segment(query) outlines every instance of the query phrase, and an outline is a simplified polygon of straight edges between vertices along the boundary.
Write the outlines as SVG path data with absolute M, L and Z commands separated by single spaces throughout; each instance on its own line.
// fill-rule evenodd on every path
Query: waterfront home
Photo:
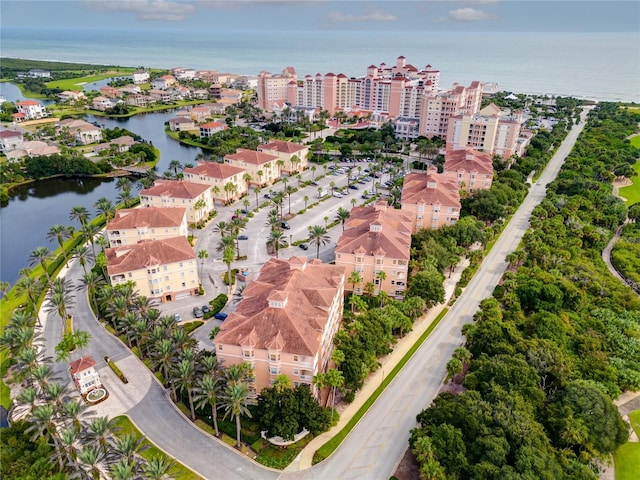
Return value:
M 222 87 L 219 83 L 215 83 L 210 85 L 208 90 L 211 97 L 215 99 L 220 99 L 221 97 L 221 93 Z
M 6 130 L 0 130 L 0 152 L 5 152 L 19 148 L 24 142 L 24 137 L 22 131 Z
M 151 299 L 158 299 L 162 302 L 173 301 L 184 296 L 197 295 L 199 288 L 199 282 L 196 258 L 193 248 L 185 236 L 176 237 L 157 240 L 144 240 L 138 243 L 104 249 L 107 260 L 107 271 L 110 283 L 114 286 L 133 281 L 138 294 Z
M 204 121 L 211 116 L 211 109 L 206 106 L 196 106 L 191 108 L 190 113 L 190 117 L 197 123 L 205 122 Z
M 302 384 L 307 385 L 317 397 L 318 391 L 313 381 L 313 376 L 328 371 L 333 345 L 333 340 L 342 320 L 345 273 L 344 267 L 324 264 L 319 260 L 295 257 L 286 260 L 273 258 L 263 265 L 256 280 L 250 281 L 243 291 L 242 299 L 233 313 L 225 320 L 213 342 L 218 359 L 225 366 L 247 362 L 254 368 L 254 387 L 257 392 L 271 385 L 279 375 L 286 375 L 294 387 Z
M 80 119 L 68 118 L 55 123 L 58 134 L 65 134 L 73 137 L 77 143 L 84 145 L 98 142 L 102 140 L 102 135 L 100 127 Z
M 51 78 L 51 73 L 49 70 L 39 69 L 30 69 L 28 73 L 28 76 L 34 78 Z
M 204 221 L 214 209 L 213 201 L 209 185 L 185 181 L 169 180 L 157 180 L 152 187 L 140 191 L 141 206 L 146 207 L 183 207 L 187 209 L 187 221 L 192 224 L 198 223 Z
M 24 101 L 16 102 L 15 105 L 18 111 L 18 113 L 24 115 L 23 120 L 33 120 L 43 118 L 48 116 L 48 113 L 43 105 L 37 101 L 33 100 L 26 100 Z
M 308 161 L 309 147 L 301 144 L 279 140 L 273 140 L 266 144 L 262 144 L 257 147 L 257 151 L 273 155 L 277 157 L 285 163 L 281 166 L 281 171 L 289 175 L 294 173 L 301 172 L 307 167 Z
M 157 102 L 169 103 L 172 99 L 172 96 L 170 92 L 155 88 L 148 91 L 148 96 Z
M 108 98 L 119 98 L 121 97 L 125 94 L 117 88 L 107 85 L 105 85 L 99 88 L 100 95 L 104 96 Z
M 457 180 L 446 175 L 438 173 L 436 167 L 430 167 L 427 172 L 411 173 L 405 176 L 401 200 L 401 210 L 414 220 L 413 233 L 422 229 L 437 229 L 442 226 L 455 224 L 459 217 L 461 207 L 459 189 Z
M 137 94 L 139 95 L 133 94 L 135 95 L 130 95 L 125 98 L 125 103 L 130 106 L 141 107 L 145 107 L 152 103 L 156 101 L 155 99 L 148 95 Z
M 95 110 L 104 111 L 112 108 L 117 105 L 117 101 L 113 99 L 108 98 L 104 96 L 97 96 L 92 101 L 92 108 Z
M 84 92 L 80 91 L 64 91 L 56 95 L 61 102 L 67 102 L 74 103 L 86 99 Z
M 278 157 L 274 155 L 241 148 L 238 148 L 234 154 L 229 154 L 224 157 L 224 163 L 243 169 L 251 176 L 250 183 L 257 186 L 261 186 L 273 183 L 280 175 L 278 161 L 282 161 Z
M 123 153 L 129 150 L 131 146 L 137 143 L 131 136 L 125 135 L 114 139 L 108 142 L 97 145 L 93 148 L 94 153 L 98 153 L 101 151 L 110 149 L 116 151 L 114 152 Z
M 199 126 L 200 132 L 200 138 L 204 138 L 209 137 L 228 128 L 226 124 L 222 122 L 214 121 L 215 122 L 210 122 L 203 124 Z
M 209 94 L 208 90 L 204 89 L 195 89 L 192 93 L 192 95 L 194 99 L 205 100 L 209 98 Z
M 179 132 L 184 131 L 193 130 L 197 128 L 195 123 L 192 118 L 182 117 L 177 117 L 169 120 L 169 127 L 171 131 L 177 131 Z
M 139 85 L 131 84 L 119 87 L 119 89 L 123 94 L 131 95 L 129 94 L 141 94 L 142 90 Z
M 134 84 L 140 84 L 147 83 L 149 80 L 150 76 L 148 72 L 143 70 L 135 71 L 132 75 L 132 80 Z
M 92 356 L 88 355 L 69 363 L 69 372 L 76 387 L 83 396 L 93 389 L 99 388 L 102 386 L 99 375 L 95 368 L 96 363 Z
M 167 75 L 154 79 L 151 83 L 152 89 L 161 90 L 165 90 L 172 86 L 172 85 L 176 84 L 176 78 L 171 75 Z
M 493 174 L 492 156 L 486 152 L 482 152 L 469 148 L 462 150 L 448 150 L 445 155 L 444 174 L 455 179 L 458 183 L 459 189 L 467 193 L 471 194 L 480 190 L 487 190 L 492 186 Z
M 210 109 L 212 115 L 217 114 L 217 115 L 221 115 L 225 113 L 227 106 L 226 104 L 220 103 L 207 103 L 200 106 L 205 106 Z
M 195 79 L 196 73 L 195 69 L 178 67 L 178 68 L 171 69 L 173 74 L 177 80 L 191 80 Z
M 402 296 L 406 288 L 408 275 L 413 219 L 407 214 L 388 206 L 386 202 L 382 201 L 372 206 L 352 208 L 335 249 L 335 264 L 344 267 L 347 281 L 345 290 L 361 294 L 366 291 L 367 284 L 372 285 L 374 294 L 383 291 L 392 297 Z M 349 283 L 349 278 L 354 271 L 359 273 L 361 281 L 355 284 Z
M 59 147 L 55 145 L 50 145 L 42 141 L 25 141 L 18 148 L 11 150 L 5 152 L 8 161 L 15 161 L 25 157 L 48 156 L 62 153 Z
M 196 167 L 186 168 L 183 171 L 184 179 L 190 182 L 205 184 L 211 186 L 211 194 L 214 200 L 218 200 L 226 204 L 234 201 L 246 194 L 247 190 L 247 184 L 243 178 L 246 170 L 229 164 L 204 161 L 200 161 Z
M 106 237 L 109 242 L 110 247 L 136 243 L 142 240 L 156 240 L 181 236 L 186 238 L 188 234 L 188 227 L 185 207 L 147 207 L 143 208 L 123 209 L 116 211 L 114 218 L 106 224 Z

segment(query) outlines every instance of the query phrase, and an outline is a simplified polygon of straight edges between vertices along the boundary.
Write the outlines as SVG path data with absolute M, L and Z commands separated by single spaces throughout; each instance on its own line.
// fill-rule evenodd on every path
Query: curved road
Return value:
M 437 394 L 446 371 L 445 367 L 454 349 L 462 344 L 461 325 L 471 322 L 480 302 L 491 294 L 506 268 L 505 256 L 516 248 L 528 227 L 529 218 L 533 209 L 545 196 L 545 185 L 554 179 L 582 129 L 588 109 L 584 110 L 580 124 L 575 126 L 561 145 L 538 181 L 533 187 L 466 289 L 432 334 L 330 458 L 308 470 L 279 475 L 283 479 L 312 479 L 389 478 L 407 447 L 410 429 L 415 426 L 415 417 Z M 168 453 L 208 479 L 262 479 L 277 478 L 279 473 L 264 468 L 240 455 L 227 446 L 196 428 L 169 401 L 165 392 L 142 363 L 117 339 L 107 333 L 95 319 L 84 294 L 78 291 L 74 313 L 75 327 L 90 332 L 92 340 L 86 352 L 99 361 L 107 354 L 115 360 L 129 378 L 129 384 L 123 385 L 102 362 L 97 366 L 112 398 L 99 405 L 98 414 L 104 414 L 100 408 L 107 410 L 110 403 L 122 406 L 113 414 L 127 413 L 147 437 Z M 50 314 L 45 325 L 46 350 L 52 353 L 60 336 L 60 322 L 55 314 Z M 74 261 L 64 276 L 79 285 L 83 271 Z M 56 364 L 56 374 L 70 380 L 64 364 Z

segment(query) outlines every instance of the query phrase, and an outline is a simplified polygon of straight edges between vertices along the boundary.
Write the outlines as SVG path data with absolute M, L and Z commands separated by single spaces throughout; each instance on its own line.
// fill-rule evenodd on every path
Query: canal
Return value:
M 46 238 L 49 229 L 53 224 L 73 225 L 69 218 L 69 213 L 72 207 L 80 205 L 86 207 L 93 216 L 96 212 L 93 206 L 100 197 L 106 197 L 115 202 L 117 195 L 113 179 L 72 178 L 42 180 L 14 190 L 10 195 L 9 203 L 0 209 L 0 280 L 14 284 L 19 278 L 19 270 L 28 266 L 28 258 L 31 251 L 40 246 L 46 246 L 51 249 L 57 248 L 57 241 L 49 243 Z M 125 119 L 112 119 L 87 115 L 85 120 L 97 123 L 106 128 L 120 127 L 132 131 L 153 144 L 160 152 L 160 160 L 155 170 L 160 174 L 168 169 L 169 161 L 176 159 L 182 164 L 190 162 L 195 163 L 195 157 L 201 152 L 200 148 L 184 146 L 164 134 L 164 123 L 175 116 L 175 111 L 144 114 Z M 25 98 L 14 84 L 0 83 L 0 92 L 7 101 L 19 101 Z M 85 89 L 94 89 L 108 82 L 103 80 L 95 85 L 85 85 Z

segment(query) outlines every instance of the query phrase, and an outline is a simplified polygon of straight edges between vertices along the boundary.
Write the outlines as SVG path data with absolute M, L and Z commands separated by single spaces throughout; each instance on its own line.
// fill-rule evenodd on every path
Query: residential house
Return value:
M 184 179 L 190 182 L 205 184 L 211 186 L 211 194 L 214 200 L 218 200 L 226 204 L 234 201 L 246 194 L 247 190 L 247 184 L 243 177 L 246 172 L 245 169 L 223 163 L 200 161 L 196 167 L 186 168 L 183 171 Z
M 152 89 L 161 90 L 165 90 L 177 83 L 174 76 L 170 75 L 166 75 L 155 79 L 151 82 Z
M 120 89 L 107 85 L 105 85 L 99 88 L 100 95 L 104 96 L 108 98 L 119 98 L 123 96 L 123 92 L 119 90 Z
M 103 96 L 97 96 L 92 101 L 92 108 L 95 110 L 104 111 L 112 108 L 117 105 L 117 101 Z
M 170 92 L 163 90 L 154 88 L 148 91 L 148 96 L 157 102 L 170 103 L 172 100 L 172 96 Z
M 242 90 L 233 89 L 227 88 L 222 88 L 220 92 L 220 98 L 230 100 L 236 103 L 240 103 L 242 99 L 242 94 L 243 94 Z
M 5 152 L 8 161 L 15 161 L 25 157 L 48 156 L 62 153 L 59 147 L 55 145 L 50 145 L 41 141 L 24 141 L 18 148 L 11 150 Z
M 471 194 L 480 190 L 485 190 L 491 188 L 493 177 L 493 173 L 492 156 L 488 153 L 469 148 L 462 150 L 450 150 L 445 153 L 444 173 L 457 181 L 460 190 Z
M 139 84 L 148 83 L 148 82 L 150 78 L 149 72 L 142 70 L 141 70 L 134 72 L 132 75 L 132 80 L 134 84 Z
M 148 95 L 137 94 L 133 94 L 126 97 L 125 102 L 127 105 L 137 107 L 145 107 L 152 103 L 156 101 L 155 99 Z
M 210 110 L 212 115 L 217 114 L 217 115 L 221 115 L 225 113 L 227 106 L 226 104 L 220 103 L 208 103 L 201 106 L 207 106 Z
M 38 102 L 34 100 L 26 100 L 24 101 L 18 102 L 17 101 L 15 105 L 19 113 L 23 114 L 25 120 L 33 120 L 43 118 L 48 116 L 48 113 L 43 105 Z
M 222 91 L 222 86 L 218 83 L 214 83 L 216 84 L 211 84 L 209 87 L 209 94 L 212 98 L 216 99 L 220 99 L 222 95 L 221 93 Z
M 119 91 L 123 93 L 128 95 L 135 94 L 141 94 L 142 90 L 139 85 L 131 84 L 120 87 L 119 86 Z
M 185 236 L 154 240 L 144 240 L 138 243 L 104 249 L 107 260 L 107 271 L 111 285 L 115 286 L 129 282 L 134 282 L 139 295 L 152 299 L 158 299 L 163 302 L 172 301 L 185 296 L 196 295 L 199 289 L 199 281 L 196 257 L 193 248 Z
M 157 180 L 152 187 L 140 191 L 141 206 L 146 207 L 183 207 L 187 209 L 187 221 L 190 223 L 197 223 L 205 220 L 214 209 L 213 201 L 209 185 L 185 181 L 167 180 Z
M 447 175 L 438 173 L 436 167 L 430 167 L 427 172 L 417 173 L 411 173 L 405 176 L 404 181 L 401 200 L 401 210 L 414 220 L 413 232 L 423 229 L 437 229 L 442 226 L 455 224 L 459 217 L 461 208 L 458 182 Z
M 195 79 L 196 74 L 196 70 L 190 68 L 186 68 L 178 67 L 171 70 L 173 74 L 177 80 L 191 80 Z
M 261 186 L 273 183 L 280 175 L 278 163 L 279 157 L 271 154 L 240 148 L 235 153 L 224 156 L 224 162 L 233 166 L 244 169 L 252 178 L 250 183 L 254 185 Z
M 111 141 L 94 146 L 93 151 L 97 153 L 103 150 L 112 149 L 119 153 L 123 153 L 129 150 L 131 146 L 137 143 L 134 139 L 130 136 L 125 135 L 112 140 Z
M 23 133 L 19 131 L 9 130 L 0 130 L 0 152 L 5 152 L 19 148 L 23 144 L 24 140 Z
M 205 100 L 209 98 L 209 94 L 208 90 L 204 89 L 195 89 L 192 93 L 193 98 L 196 99 L 201 100 Z
M 226 124 L 222 122 L 214 121 L 215 122 L 210 122 L 200 125 L 200 138 L 204 138 L 209 137 L 215 134 L 228 128 Z
M 69 372 L 77 389 L 80 391 L 81 395 L 84 395 L 94 389 L 102 387 L 99 375 L 95 368 L 96 363 L 92 356 L 88 355 L 69 363 Z
M 193 130 L 197 128 L 194 121 L 190 118 L 182 117 L 178 117 L 169 120 L 169 127 L 171 131 L 179 131 L 177 132 L 184 131 Z
M 49 70 L 37 69 L 30 69 L 28 73 L 28 76 L 34 78 L 51 78 L 51 73 Z
M 360 294 L 366 292 L 367 284 L 373 285 L 373 294 L 383 291 L 392 297 L 403 295 L 407 285 L 413 218 L 401 211 L 387 206 L 386 202 L 382 201 L 372 206 L 352 208 L 335 249 L 335 264 L 345 268 L 346 290 Z M 355 285 L 348 282 L 353 271 L 359 272 L 361 281 Z
M 74 103 L 86 99 L 84 92 L 80 91 L 64 91 L 56 95 L 61 102 L 65 102 Z
M 309 147 L 304 145 L 286 141 L 278 140 L 274 140 L 266 144 L 259 145 L 256 151 L 274 155 L 284 162 L 281 168 L 282 171 L 290 175 L 297 172 L 301 172 L 308 166 L 308 161 Z
M 148 207 L 144 208 L 123 209 L 116 211 L 114 218 L 106 224 L 106 237 L 109 241 L 110 247 L 137 243 L 143 240 L 157 240 L 181 236 L 187 238 L 188 232 L 188 227 L 186 213 L 186 208 L 182 207 L 173 208 L 169 207 Z
M 243 299 L 222 325 L 220 331 L 213 341 L 218 359 L 224 366 L 248 362 L 254 369 L 254 387 L 257 392 L 271 385 L 279 375 L 286 375 L 294 387 L 303 384 L 308 385 L 316 397 L 318 393 L 312 377 L 328 370 L 333 346 L 333 340 L 342 319 L 345 271 L 343 266 L 323 264 L 320 260 L 292 257 L 287 260 L 273 258 L 263 265 L 257 279 L 249 282 L 243 291 Z
M 211 116 L 211 111 L 209 107 L 203 106 L 196 106 L 190 109 L 190 114 L 191 118 L 197 123 L 201 123 Z
M 76 143 L 86 145 L 98 142 L 102 140 L 102 133 L 100 127 L 80 119 L 75 119 L 70 118 L 55 123 L 59 134 L 66 130 L 66 134 L 73 137 Z

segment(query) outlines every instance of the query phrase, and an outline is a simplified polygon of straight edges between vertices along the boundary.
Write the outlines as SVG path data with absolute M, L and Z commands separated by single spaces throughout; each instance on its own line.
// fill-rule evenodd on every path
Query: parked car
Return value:
M 221 320 L 225 320 L 228 316 L 229 315 L 223 312 L 219 312 L 214 315 L 215 320 L 216 319 Z
M 203 305 L 201 308 L 202 312 L 205 314 L 210 312 L 210 307 L 207 305 Z
M 268 193 L 267 193 L 262 196 L 266 199 L 271 199 L 271 195 Z
M 306 243 L 303 243 L 299 245 L 299 248 L 306 251 L 307 249 L 308 251 L 309 247 Z
M 238 240 L 248 240 L 249 238 L 248 236 L 243 234 L 238 236 Z
M 333 195 L 333 197 L 338 198 L 343 198 L 343 194 L 339 192 L 334 192 Z
M 350 185 L 349 188 L 353 190 L 358 190 L 358 187 L 355 185 Z
M 247 209 L 242 209 L 239 211 L 243 214 L 247 215 L 249 213 Z
M 180 314 L 176 313 L 174 315 L 174 319 L 176 322 L 180 322 L 182 319 Z
M 280 223 L 281 228 L 288 230 L 291 228 L 289 224 L 287 222 L 283 221 Z
M 317 183 L 319 182 L 314 181 L 313 182 L 312 180 L 311 185 L 316 186 L 320 185 Z
M 204 314 L 203 313 L 202 309 L 198 307 L 194 307 L 193 309 L 193 313 L 196 318 L 202 318 Z

